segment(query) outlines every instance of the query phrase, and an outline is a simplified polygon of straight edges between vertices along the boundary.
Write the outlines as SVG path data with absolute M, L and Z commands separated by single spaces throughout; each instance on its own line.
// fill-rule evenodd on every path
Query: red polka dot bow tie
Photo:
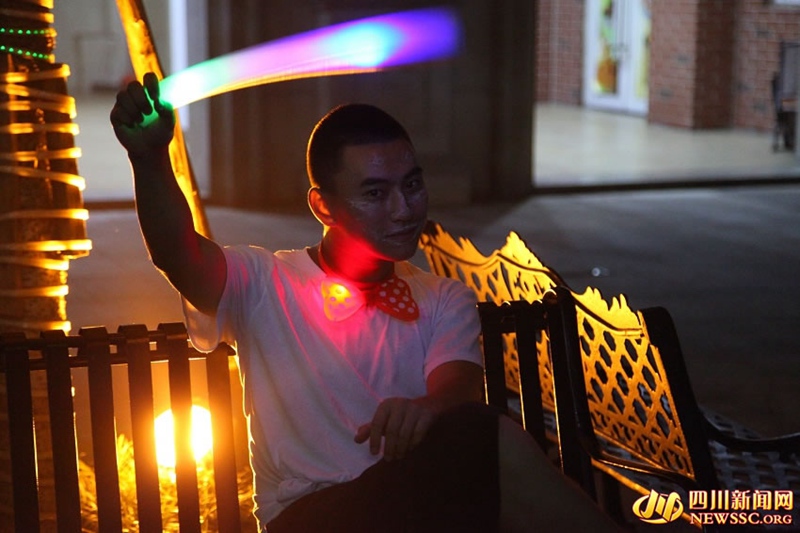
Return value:
M 351 316 L 363 306 L 373 306 L 391 316 L 404 321 L 415 321 L 419 316 L 419 309 L 411 294 L 409 285 L 393 273 L 390 278 L 373 288 L 365 290 L 350 287 L 344 282 L 330 278 L 325 278 L 321 285 L 324 311 L 327 318 L 334 321 L 341 321 Z

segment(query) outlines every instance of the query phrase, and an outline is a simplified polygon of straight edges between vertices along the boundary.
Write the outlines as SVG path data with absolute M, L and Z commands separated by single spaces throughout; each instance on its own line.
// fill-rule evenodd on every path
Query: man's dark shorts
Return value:
M 268 524 L 268 533 L 398 533 L 402 532 L 425 533 L 457 531 L 461 533 L 490 533 L 496 531 L 500 505 L 498 463 L 498 413 L 484 404 L 475 403 L 459 407 L 441 416 L 430 429 L 424 441 L 402 460 L 378 462 L 353 481 L 327 488 L 300 498 Z

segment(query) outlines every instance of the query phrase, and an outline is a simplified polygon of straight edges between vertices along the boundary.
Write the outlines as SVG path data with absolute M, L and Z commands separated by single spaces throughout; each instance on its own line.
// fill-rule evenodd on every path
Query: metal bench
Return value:
M 741 487 L 772 487 L 797 493 L 800 480 L 800 435 L 764 440 L 735 422 L 701 409 L 696 403 L 671 319 L 664 309 L 631 310 L 622 295 L 608 303 L 597 290 L 589 288 L 582 294 L 575 294 L 554 271 L 541 263 L 516 234 L 511 233 L 505 246 L 484 257 L 467 239 L 454 239 L 439 226 L 431 224 L 420 242 L 433 272 L 461 280 L 474 289 L 480 300 L 488 300 L 498 307 L 504 300 L 515 300 L 508 308 L 544 305 L 544 325 L 539 317 L 526 328 L 538 333 L 535 354 L 520 353 L 520 344 L 509 334 L 504 349 L 507 388 L 518 394 L 526 378 L 521 378 L 521 361 L 538 360 L 541 394 L 528 384 L 526 410 L 531 409 L 532 397 L 541 399 L 545 431 L 550 442 L 558 442 L 564 472 L 579 482 L 593 497 L 597 495 L 593 479 L 595 471 L 600 472 L 602 500 L 607 511 L 619 520 L 624 520 L 619 492 L 612 490 L 611 479 L 643 495 L 653 490 L 664 492 L 681 491 L 686 502 L 689 490 L 748 490 Z M 526 329 L 518 312 L 515 319 L 517 334 Z M 759 459 L 754 452 L 772 453 Z M 551 415 L 558 423 L 548 421 Z
M 491 302 L 499 306 L 505 302 L 516 301 L 533 302 L 542 298 L 547 291 L 566 283 L 556 272 L 542 263 L 529 249 L 516 233 L 510 233 L 505 244 L 485 257 L 468 239 L 454 238 L 436 223 L 429 223 L 420 239 L 420 247 L 427 259 L 431 272 L 441 276 L 461 280 L 476 293 L 479 302 Z M 556 441 L 554 412 L 555 404 L 552 387 L 552 369 L 548 354 L 548 341 L 546 329 L 536 338 L 539 384 L 547 437 L 552 442 Z M 504 376 L 507 389 L 515 394 L 519 393 L 521 381 L 517 345 L 516 332 L 509 330 L 503 337 Z M 513 324 L 513 318 L 506 318 L 506 324 Z M 533 387 L 529 378 L 526 386 Z
M 190 348 L 184 325 L 180 323 L 161 324 L 154 332 L 141 325 L 122 326 L 115 335 L 100 327 L 84 328 L 76 335 L 67 335 L 61 330 L 44 332 L 37 338 L 27 338 L 21 333 L 0 335 L 0 371 L 6 376 L 8 409 L 8 440 L 10 445 L 13 530 L 20 533 L 39 532 L 42 527 L 39 514 L 40 502 L 31 389 L 32 372 L 44 372 L 46 376 L 55 484 L 55 526 L 58 531 L 82 531 L 82 500 L 72 387 L 72 374 L 75 369 L 87 368 L 89 394 L 97 520 L 90 527 L 101 531 L 123 531 L 123 521 L 134 520 L 140 531 L 161 531 L 172 517 L 163 516 L 154 430 L 152 363 L 164 361 L 168 364 L 169 396 L 174 419 L 176 458 L 174 474 L 177 497 L 177 524 L 182 532 L 201 531 L 202 521 L 214 521 L 213 529 L 224 531 L 242 531 L 243 520 L 249 515 L 248 502 L 241 502 L 235 455 L 229 366 L 228 360 L 233 351 L 224 345 L 207 355 Z M 191 449 L 190 425 L 193 396 L 189 362 L 194 359 L 205 360 L 209 406 L 213 430 L 213 483 L 216 509 L 210 517 L 201 512 L 198 490 L 198 469 Z M 135 456 L 136 517 L 124 517 L 121 508 L 119 465 L 112 379 L 112 367 L 127 367 L 131 416 L 132 444 Z
M 541 397 L 537 342 L 545 332 L 545 319 L 543 306 L 538 302 L 531 304 L 520 302 L 508 302 L 502 305 L 498 305 L 492 302 L 479 302 L 478 307 L 481 323 L 481 338 L 484 357 L 485 399 L 486 403 L 513 417 L 518 413 L 520 423 L 545 451 L 549 446 L 546 433 L 553 421 L 548 422 L 541 402 L 523 400 Z M 516 360 L 520 385 L 511 392 L 506 385 L 506 359 L 504 355 L 511 342 L 520 357 Z M 508 338 L 513 336 L 513 341 Z
M 570 449 L 623 485 L 645 496 L 653 490 L 664 495 L 679 493 L 684 509 L 683 518 L 708 530 L 726 530 L 718 524 L 703 524 L 700 519 L 692 519 L 692 513 L 698 516 L 708 511 L 735 512 L 771 511 L 749 507 L 746 500 L 757 491 L 783 498 L 783 506 L 773 510 L 792 517 L 792 523 L 797 525 L 798 515 L 793 503 L 800 495 L 800 433 L 766 440 L 732 420 L 702 410 L 696 401 L 672 319 L 665 308 L 647 308 L 636 313 L 638 326 L 620 332 L 577 301 L 567 288 L 558 287 L 548 296 L 548 329 L 550 333 L 556 391 L 568 391 L 570 397 L 559 394 L 558 422 L 576 429 L 580 446 Z M 710 498 L 712 494 L 737 494 L 740 499 L 737 504 L 717 502 L 716 509 L 693 501 L 692 491 Z M 735 524 L 732 528 L 741 531 L 743 524 Z M 786 528 L 784 524 L 775 524 L 776 529 Z

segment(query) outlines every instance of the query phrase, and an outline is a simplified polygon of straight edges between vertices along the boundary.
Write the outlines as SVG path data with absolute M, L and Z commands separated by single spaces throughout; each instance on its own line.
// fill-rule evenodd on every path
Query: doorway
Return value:
M 650 0 L 587 0 L 586 7 L 584 37 L 584 66 L 583 99 L 585 107 L 629 113 L 644 116 L 648 110 L 648 72 L 651 19 Z

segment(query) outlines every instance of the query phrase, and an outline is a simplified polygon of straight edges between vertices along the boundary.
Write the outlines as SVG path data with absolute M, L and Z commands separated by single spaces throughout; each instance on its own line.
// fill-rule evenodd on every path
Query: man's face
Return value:
M 383 260 L 396 261 L 408 259 L 415 253 L 420 235 L 427 219 L 427 207 L 428 197 L 421 170 L 417 163 L 412 146 L 404 139 L 386 142 L 345 147 L 342 152 L 340 170 L 334 177 L 337 192 L 329 197 L 329 205 L 336 222 L 332 229 L 338 232 L 338 237 L 346 240 L 350 250 L 365 254 L 364 259 L 374 258 Z

